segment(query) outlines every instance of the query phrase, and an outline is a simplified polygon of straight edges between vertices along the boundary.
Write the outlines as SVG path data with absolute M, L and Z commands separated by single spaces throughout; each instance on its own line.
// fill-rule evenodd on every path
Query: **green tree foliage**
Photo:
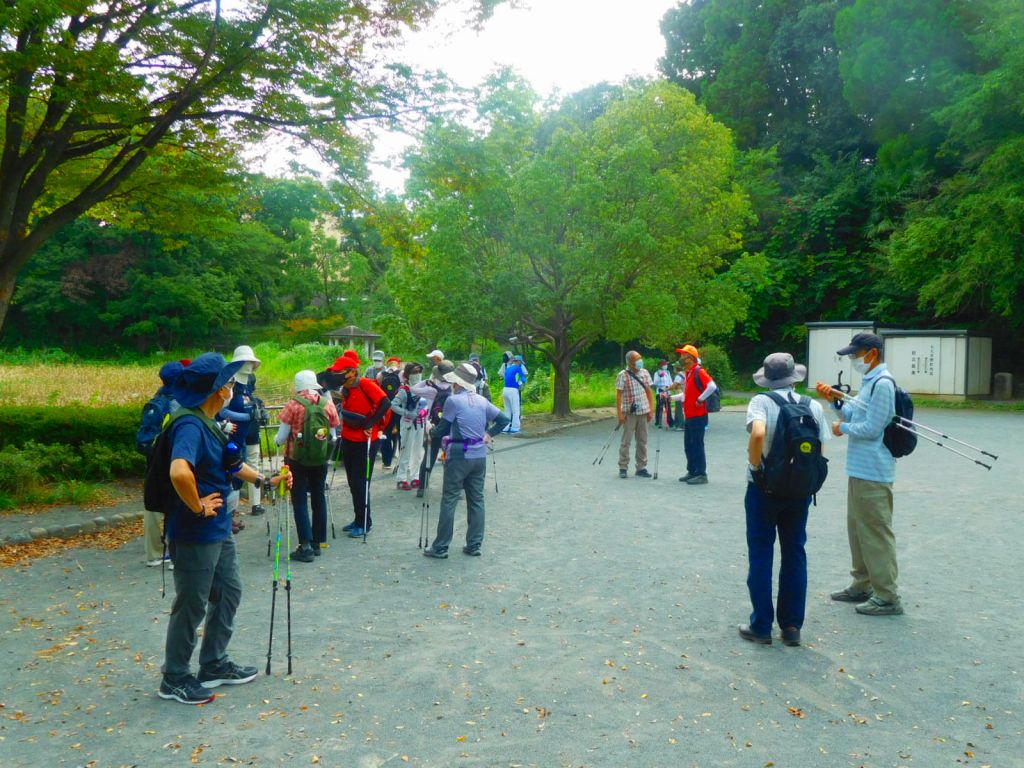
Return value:
M 483 131 L 450 124 L 437 125 L 415 155 L 410 189 L 414 227 L 419 234 L 414 247 L 393 262 L 392 290 L 408 317 L 422 317 L 429 338 L 454 338 L 468 330 L 499 336 L 513 334 L 543 355 L 555 370 L 554 411 L 568 413 L 569 366 L 577 353 L 600 338 L 666 343 L 680 337 L 727 333 L 746 313 L 745 281 L 757 281 L 759 271 L 756 259 L 742 258 L 742 230 L 751 220 L 749 199 L 736 183 L 735 153 L 729 131 L 709 118 L 687 91 L 665 82 L 627 88 L 619 98 L 608 100 L 602 113 L 579 126 L 571 118 L 576 109 L 563 109 L 558 126 L 542 146 L 532 139 L 552 119 L 537 121 L 529 91 L 496 83 L 484 98 Z
M 427 18 L 437 7 L 435 0 L 383 0 L 373 3 L 341 3 L 331 0 L 159 3 L 122 0 L 93 4 L 77 0 L 20 0 L 0 5 L 0 328 L 9 308 L 17 274 L 34 253 L 62 227 L 113 195 L 162 147 L 179 147 L 214 155 L 235 153 L 239 142 L 254 142 L 275 128 L 314 143 L 340 168 L 350 168 L 362 150 L 351 128 L 358 121 L 388 119 L 417 108 L 423 94 L 405 66 L 374 66 L 379 46 Z M 499 0 L 474 2 L 478 22 L 492 13 Z

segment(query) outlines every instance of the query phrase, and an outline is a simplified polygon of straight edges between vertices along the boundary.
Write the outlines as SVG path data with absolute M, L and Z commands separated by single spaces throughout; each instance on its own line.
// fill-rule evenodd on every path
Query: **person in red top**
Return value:
M 307 416 L 307 406 L 319 406 L 324 399 L 323 416 L 331 433 L 335 433 L 341 422 L 335 406 L 329 396 L 324 396 L 313 371 L 304 370 L 297 373 L 294 380 L 295 398 L 288 401 L 279 415 L 280 427 L 274 443 L 285 446 L 286 462 L 290 468 L 293 479 L 291 498 L 299 545 L 290 555 L 291 560 L 310 562 L 321 553 L 321 545 L 326 542 L 327 522 L 326 479 L 331 451 L 330 435 L 325 428 L 322 435 L 304 434 Z M 310 462 L 299 449 L 300 441 L 313 440 L 324 443 L 322 449 L 318 449 L 316 463 Z M 312 526 L 307 503 L 307 492 L 312 506 Z M 318 460 L 322 452 L 323 464 Z
M 705 402 L 717 389 L 717 385 L 700 363 L 698 350 L 692 345 L 688 344 L 675 350 L 680 356 L 680 362 L 684 369 L 685 375 L 681 393 L 672 396 L 671 400 L 682 401 L 684 416 L 684 448 L 687 460 L 687 473 L 678 479 L 690 485 L 707 484 L 706 457 L 704 443 L 706 429 L 708 425 L 708 413 Z
M 337 373 L 342 383 L 342 454 L 353 505 L 354 520 L 342 529 L 347 530 L 351 538 L 361 538 L 373 527 L 368 490 L 376 455 L 380 431 L 386 424 L 385 419 L 389 413 L 390 401 L 381 387 L 373 380 L 359 376 L 360 361 L 354 351 L 348 351 L 336 360 L 328 370 Z

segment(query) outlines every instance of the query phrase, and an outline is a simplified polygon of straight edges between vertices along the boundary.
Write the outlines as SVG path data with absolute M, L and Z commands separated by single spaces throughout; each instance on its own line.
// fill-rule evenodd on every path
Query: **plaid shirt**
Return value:
M 648 401 L 647 392 L 653 385 L 649 372 L 645 369 L 633 372 L 640 381 L 639 382 L 625 370 L 621 371 L 616 380 L 616 390 L 623 390 L 622 409 L 625 414 L 631 413 L 644 414 L 649 413 L 651 409 Z M 630 406 L 635 403 L 637 409 L 634 411 Z

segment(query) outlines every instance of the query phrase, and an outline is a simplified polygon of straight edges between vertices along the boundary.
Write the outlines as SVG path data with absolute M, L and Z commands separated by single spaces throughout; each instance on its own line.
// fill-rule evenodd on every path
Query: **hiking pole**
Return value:
M 291 521 L 288 516 L 288 497 L 286 497 L 285 506 L 286 517 L 285 522 L 287 531 L 286 536 L 286 550 L 289 554 L 286 564 L 286 583 L 285 587 L 286 595 L 287 657 L 288 663 L 287 674 L 292 675 L 292 648 L 291 625 L 291 602 L 292 580 L 291 559 L 290 555 L 291 551 L 290 535 L 291 529 Z M 287 494 L 287 479 L 290 472 L 289 466 L 282 466 L 281 481 L 285 486 Z
M 265 674 L 269 676 L 271 673 L 271 664 L 274 624 L 276 601 L 276 597 L 278 589 L 280 557 L 281 529 L 280 531 L 280 524 L 277 531 L 276 544 L 276 550 L 274 558 L 273 571 L 272 601 L 267 659 Z M 277 501 L 275 498 L 275 509 L 277 506 Z
M 370 481 L 371 467 L 370 460 L 372 437 L 372 431 L 371 436 L 367 436 L 366 468 L 365 491 L 364 499 L 363 522 L 363 543 L 367 544 L 367 532 L 366 527 L 368 519 L 370 496 Z
M 597 458 L 592 463 L 592 465 L 599 465 L 603 463 L 603 459 L 613 439 L 615 434 L 621 426 L 621 423 L 617 422 L 611 434 L 606 441 L 601 450 Z
M 946 444 L 935 438 L 917 431 L 914 427 L 919 427 L 942 437 L 964 445 L 984 455 L 997 459 L 995 455 L 977 448 L 969 444 L 951 437 L 936 430 L 903 417 L 893 416 L 892 423 L 896 426 L 914 434 L 918 437 L 934 444 L 989 470 L 993 467 Z M 847 396 L 842 396 L 843 401 L 855 405 L 864 410 L 868 409 L 867 404 Z
M 663 430 L 658 430 L 658 438 L 656 448 L 656 455 L 652 479 L 657 480 L 658 478 L 658 470 L 660 458 L 660 450 Z M 667 427 L 667 420 L 666 422 L 666 429 Z
M 488 445 L 492 460 L 492 467 L 494 475 L 495 481 L 495 491 L 498 495 L 498 486 L 496 468 L 495 452 L 494 450 L 493 443 Z

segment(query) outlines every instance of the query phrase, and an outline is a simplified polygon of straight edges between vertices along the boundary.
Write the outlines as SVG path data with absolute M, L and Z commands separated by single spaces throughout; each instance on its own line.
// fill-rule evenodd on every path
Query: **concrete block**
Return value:
M 994 400 L 1007 400 L 1012 399 L 1014 390 L 1013 379 L 1013 373 L 1002 372 L 994 374 L 992 396 Z
M 93 523 L 97 526 L 97 529 L 101 529 L 109 527 L 110 523 L 106 518 L 102 516 L 98 516 L 93 519 Z
M 7 540 L 9 544 L 24 544 L 29 543 L 33 540 L 31 535 L 27 532 L 18 532 L 9 536 Z
M 39 539 L 46 538 L 48 534 L 46 528 L 42 527 L 34 527 L 28 530 L 30 535 L 33 539 Z
M 84 534 L 88 534 L 95 533 L 98 528 L 94 520 L 87 520 L 81 524 L 81 532 Z
M 74 523 L 69 525 L 65 526 L 65 538 L 69 538 L 80 534 L 82 530 L 81 524 Z
M 53 525 L 46 528 L 48 537 L 55 537 L 60 538 L 63 532 L 64 527 L 60 525 Z

